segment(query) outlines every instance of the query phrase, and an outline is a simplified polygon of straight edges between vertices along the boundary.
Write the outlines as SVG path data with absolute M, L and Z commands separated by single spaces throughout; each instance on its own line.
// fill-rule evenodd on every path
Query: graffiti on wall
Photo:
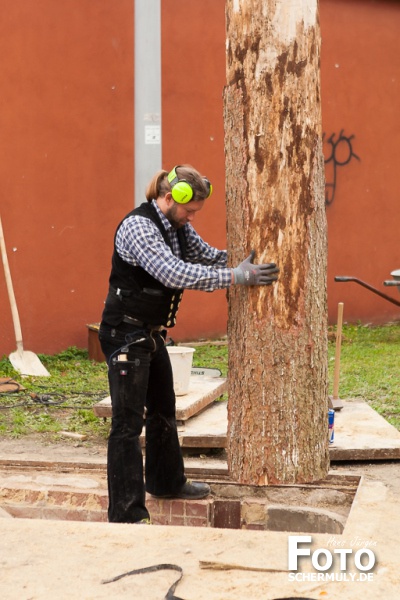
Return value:
M 331 134 L 329 138 L 325 140 L 325 133 L 323 133 L 324 161 L 326 166 L 325 203 L 328 207 L 334 201 L 337 183 L 337 174 L 338 168 L 347 165 L 354 158 L 360 161 L 360 158 L 354 153 L 352 140 L 354 139 L 355 135 L 347 136 L 344 135 L 344 130 L 341 130 L 338 137 L 336 133 Z

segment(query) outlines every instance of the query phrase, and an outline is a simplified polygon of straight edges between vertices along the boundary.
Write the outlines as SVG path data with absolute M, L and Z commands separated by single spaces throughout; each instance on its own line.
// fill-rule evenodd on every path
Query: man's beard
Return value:
M 186 222 L 180 222 L 176 217 L 176 215 L 178 208 L 176 204 L 174 204 L 171 208 L 167 209 L 165 215 L 168 220 L 171 224 L 173 228 L 178 229 L 184 226 Z

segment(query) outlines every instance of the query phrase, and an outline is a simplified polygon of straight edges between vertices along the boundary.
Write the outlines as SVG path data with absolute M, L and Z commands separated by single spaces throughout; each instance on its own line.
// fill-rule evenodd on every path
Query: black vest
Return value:
M 150 325 L 162 325 L 169 328 L 175 326 L 177 313 L 183 294 L 183 289 L 172 289 L 165 286 L 140 267 L 130 265 L 120 257 L 115 247 L 115 237 L 114 240 L 114 250 L 112 258 L 112 267 L 109 280 L 110 286 L 103 313 L 102 321 L 112 326 L 118 326 L 126 315 Z M 150 219 L 157 227 L 161 233 L 166 244 L 172 249 L 168 235 L 156 210 L 151 204 L 146 202 L 126 215 L 117 228 L 116 233 L 124 220 L 131 216 L 140 216 Z M 183 261 L 185 260 L 186 252 L 186 240 L 183 230 L 179 229 L 177 231 Z

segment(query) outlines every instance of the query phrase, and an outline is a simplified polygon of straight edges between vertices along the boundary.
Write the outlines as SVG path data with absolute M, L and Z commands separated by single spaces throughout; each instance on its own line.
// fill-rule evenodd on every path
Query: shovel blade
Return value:
M 9 359 L 14 369 L 21 373 L 22 376 L 50 376 L 50 374 L 41 362 L 37 355 L 30 351 L 17 351 L 9 354 Z

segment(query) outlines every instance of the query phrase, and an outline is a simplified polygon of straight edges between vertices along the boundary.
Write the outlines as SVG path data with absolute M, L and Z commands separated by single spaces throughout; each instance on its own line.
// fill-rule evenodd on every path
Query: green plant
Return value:
M 228 353 L 228 343 L 220 342 L 218 343 L 212 343 L 197 345 L 195 345 L 195 351 L 193 357 L 193 367 L 204 367 L 218 369 L 220 370 L 223 377 L 227 377 L 227 371 L 228 367 L 227 363 Z
M 91 361 L 86 350 L 71 347 L 60 353 L 52 356 L 39 354 L 39 357 L 50 373 L 51 377 L 20 377 L 13 369 L 6 356 L 0 362 L 0 371 L 3 377 L 11 377 L 25 388 L 17 393 L 0 393 L 0 431 L 3 436 L 18 437 L 29 434 L 45 434 L 48 440 L 56 442 L 59 438 L 59 431 L 65 431 L 79 433 L 86 436 L 92 441 L 104 441 L 108 436 L 109 424 L 97 418 L 93 411 L 93 405 L 108 395 L 107 364 Z
M 343 331 L 340 364 L 339 395 L 342 399 L 349 398 L 362 398 L 367 402 L 390 423 L 400 430 L 400 324 L 391 324 L 381 327 L 364 326 L 360 325 L 345 325 Z M 335 342 L 333 336 L 328 348 L 330 383 L 332 387 L 334 366 Z
M 6 356 L 0 360 L 0 376 L 13 378 L 26 388 L 18 393 L 0 393 L 0 435 L 16 437 L 32 434 L 44 435 L 48 441 L 57 441 L 62 430 L 86 435 L 89 443 L 104 443 L 109 433 L 110 422 L 96 417 L 92 406 L 109 395 L 106 364 L 90 360 L 87 351 L 73 347 L 53 356 L 38 355 L 51 374 L 50 378 L 36 377 L 21 378 L 14 370 Z M 399 367 L 400 345 L 400 324 L 391 324 L 383 327 L 371 327 L 360 325 L 345 325 L 343 329 L 340 367 L 339 398 L 362 398 L 400 431 L 400 371 Z M 223 341 L 194 344 L 196 349 L 193 359 L 193 365 L 220 369 L 223 377 L 227 376 L 228 354 L 228 344 Z M 330 328 L 328 351 L 329 380 L 330 394 L 333 380 L 335 345 L 335 328 Z

